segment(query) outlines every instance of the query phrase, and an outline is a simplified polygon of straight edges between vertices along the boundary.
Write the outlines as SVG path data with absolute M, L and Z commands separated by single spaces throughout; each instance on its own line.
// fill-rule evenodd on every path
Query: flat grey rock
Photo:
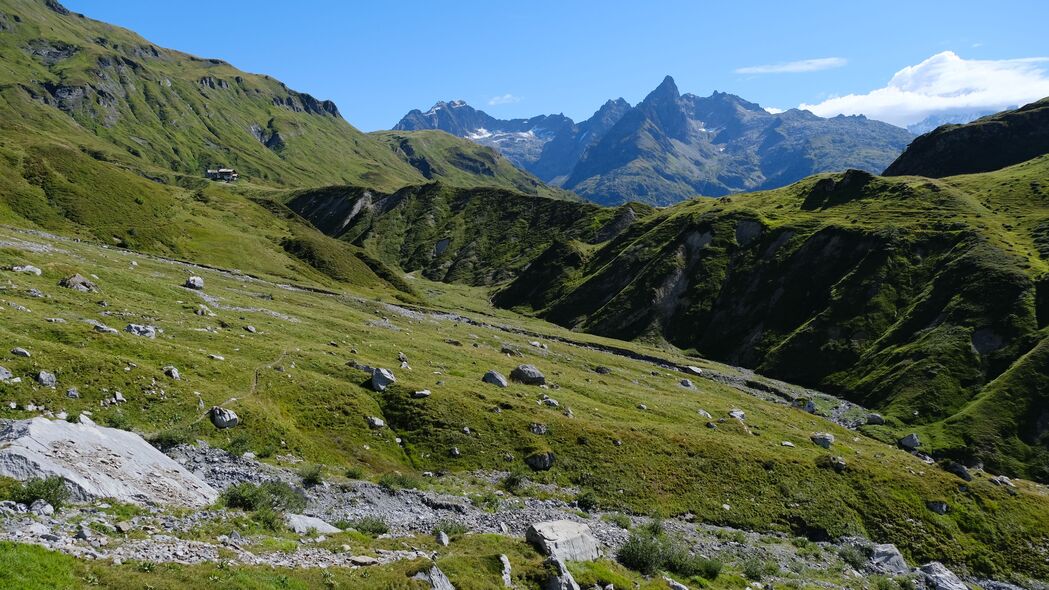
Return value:
M 558 560 L 579 561 L 589 561 L 599 558 L 601 554 L 600 546 L 587 524 L 566 520 L 559 520 L 536 523 L 530 526 L 526 533 L 526 539 L 543 553 Z

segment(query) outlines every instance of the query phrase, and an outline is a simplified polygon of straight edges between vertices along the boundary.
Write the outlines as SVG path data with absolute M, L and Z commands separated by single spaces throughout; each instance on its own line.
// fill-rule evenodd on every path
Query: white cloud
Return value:
M 845 66 L 848 63 L 846 59 L 838 57 L 828 57 L 795 61 L 776 64 L 770 64 L 744 67 L 736 69 L 734 73 L 743 74 L 764 74 L 797 73 L 811 72 L 836 68 Z
M 1043 57 L 1003 60 L 965 60 L 949 50 L 929 58 L 916 65 L 906 67 L 897 72 L 886 86 L 866 93 L 833 97 L 816 104 L 803 104 L 798 107 L 820 116 L 863 114 L 871 118 L 902 126 L 920 121 L 931 115 L 1005 109 L 1035 101 L 1049 95 L 1049 78 L 1043 66 L 1049 58 Z
M 516 103 L 522 101 L 521 97 L 516 96 L 509 93 L 503 95 L 490 98 L 487 105 L 493 106 Z

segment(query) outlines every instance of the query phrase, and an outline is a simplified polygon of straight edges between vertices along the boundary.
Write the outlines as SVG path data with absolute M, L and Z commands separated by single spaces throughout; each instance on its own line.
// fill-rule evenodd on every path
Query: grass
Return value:
M 290 455 L 340 474 L 350 467 L 379 477 L 396 472 L 416 477 L 423 471 L 515 470 L 530 480 L 529 490 L 550 482 L 592 493 L 601 510 L 670 515 L 691 512 L 709 523 L 823 538 L 855 533 L 897 545 L 914 561 L 940 559 L 992 572 L 1038 572 L 1041 566 L 1019 547 L 1046 542 L 1049 508 L 1035 488 L 1021 482 L 1015 496 L 977 476 L 966 492 L 959 492 L 956 478 L 876 440 L 844 430 L 797 409 L 770 404 L 713 381 L 696 378 L 696 389 L 684 391 L 671 374 L 651 375 L 652 364 L 558 342 L 563 337 L 594 345 L 612 345 L 732 374 L 730 368 L 638 344 L 613 342 L 486 306 L 477 289 L 413 279 L 414 288 L 440 308 L 460 310 L 491 325 L 475 325 L 416 315 L 373 299 L 285 289 L 245 276 L 200 269 L 217 318 L 194 314 L 201 296 L 180 287 L 187 269 L 164 261 L 81 243 L 57 241 L 60 251 L 34 252 L 21 248 L 0 248 L 0 266 L 29 263 L 43 269 L 43 276 L 7 275 L 14 283 L 0 297 L 31 309 L 30 314 L 5 307 L 0 340 L 32 350 L 32 358 L 2 357 L 0 364 L 26 378 L 43 367 L 58 375 L 57 390 L 36 389 L 29 380 L 6 388 L 3 401 L 40 404 L 75 415 L 89 409 L 100 424 L 113 419 L 145 435 L 177 430 L 181 438 L 254 451 L 275 449 L 269 462 Z M 522 361 L 536 364 L 560 389 L 544 391 L 562 403 L 558 409 L 537 405 L 540 389 L 516 384 L 500 390 L 479 381 L 489 367 L 507 372 Z M 78 319 L 93 318 L 116 324 L 105 312 L 112 309 L 165 329 L 156 340 L 95 334 Z M 533 421 L 549 425 L 541 443 L 556 454 L 555 468 L 547 472 L 527 472 L 522 460 L 538 442 L 528 428 Z M 366 376 L 345 366 L 350 359 L 370 365 L 392 367 L 399 381 L 380 396 L 365 387 Z M 833 452 L 849 462 L 845 473 L 817 468 L 815 459 L 827 452 L 805 442 L 812 431 L 835 433 Z M 234 430 L 216 431 L 197 408 L 197 390 L 207 406 L 228 404 L 242 420 Z M 726 424 L 716 431 L 703 428 L 697 407 L 721 417 L 736 407 L 745 409 L 751 434 Z M 58 280 L 74 272 L 98 275 L 102 296 L 83 295 L 56 287 Z M 123 390 L 130 401 L 118 407 L 99 408 L 105 390 Z M 929 498 L 946 498 L 952 510 L 941 518 L 923 505 Z M 22 244 L 42 239 L 0 228 L 0 241 Z M 369 430 L 363 417 L 382 416 L 389 428 Z M 499 350 L 507 342 L 527 356 L 508 360 Z M 178 366 L 183 381 L 173 382 L 161 370 L 168 365 Z M 407 353 L 414 370 L 399 370 L 397 352 Z M 495 509 L 498 495 L 477 495 L 479 504 Z M 0 409 L 5 419 L 28 416 L 4 405 Z M 154 379 L 163 385 L 165 396 L 146 393 Z M 593 366 L 609 366 L 613 373 L 595 378 Z M 81 399 L 64 397 L 68 386 L 79 387 Z M 49 294 L 46 300 L 27 296 L 30 287 Z M 500 331 L 502 323 L 537 335 Z M 434 394 L 418 400 L 411 393 L 426 388 Z M 538 338 L 549 344 L 545 351 L 528 345 Z M 796 449 L 780 447 L 780 440 L 800 441 Z M 46 323 L 48 317 L 67 317 L 65 324 Z M 249 334 L 240 327 L 250 323 L 261 333 Z M 459 458 L 448 455 L 452 445 L 462 450 Z M 103 296 L 111 307 L 96 305 Z

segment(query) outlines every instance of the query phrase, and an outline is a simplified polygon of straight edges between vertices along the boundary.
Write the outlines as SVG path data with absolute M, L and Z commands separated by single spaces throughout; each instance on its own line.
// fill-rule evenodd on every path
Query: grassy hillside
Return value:
M 1046 153 L 1049 148 L 1049 97 L 1017 109 L 994 114 L 963 125 L 944 125 L 915 139 L 904 153 L 884 171 L 886 176 L 917 175 L 936 178 L 955 175 L 992 171 L 1022 162 Z
M 900 425 L 925 425 L 932 442 L 924 448 L 971 461 L 980 459 L 995 468 L 1045 480 L 1045 422 L 1039 402 L 1045 376 L 1036 349 L 1046 339 L 1045 290 L 1049 262 L 1044 249 L 1045 220 L 1049 217 L 1049 193 L 1039 182 L 1049 175 L 1049 156 L 998 172 L 938 180 L 909 177 L 882 179 L 860 172 L 814 177 L 783 189 L 716 200 L 696 200 L 647 217 L 595 251 L 558 245 L 542 256 L 560 258 L 564 270 L 553 275 L 533 266 L 494 299 L 502 306 L 522 306 L 562 325 L 619 338 L 661 341 L 796 382 L 818 386 L 887 412 Z M 533 300 L 518 296 L 520 286 L 557 295 Z M 959 415 L 986 425 L 975 430 L 958 421 Z M 1018 391 L 995 381 L 1000 379 L 1023 384 Z
M 560 239 L 599 241 L 607 239 L 622 229 L 624 214 L 631 219 L 653 211 L 649 207 L 635 204 L 615 209 L 602 208 L 592 204 L 525 196 L 511 191 L 485 188 L 459 189 L 438 182 L 386 194 L 350 187 L 339 187 L 293 192 L 285 198 L 287 205 L 327 234 L 364 248 L 385 262 L 409 272 L 419 271 L 429 279 L 478 285 L 493 284 L 511 279 L 554 241 Z
M 388 145 L 393 152 L 413 166 L 428 180 L 438 180 L 447 185 L 469 188 L 488 187 L 508 189 L 531 195 L 568 200 L 581 200 L 578 196 L 570 192 L 548 186 L 532 175 L 516 167 L 494 149 L 436 130 L 390 131 L 377 132 L 370 134 Z
M 43 269 L 42 277 L 5 272 L 4 300 L 32 311 L 5 304 L 0 340 L 32 350 L 30 359 L 4 354 L 0 362 L 24 381 L 5 387 L 1 416 L 16 419 L 29 402 L 74 414 L 90 409 L 96 422 L 134 429 L 170 442 L 200 439 L 241 452 L 248 449 L 267 459 L 289 454 L 326 465 L 329 476 L 354 465 L 373 477 L 386 472 L 520 470 L 531 453 L 553 451 L 554 468 L 527 477 L 590 492 L 600 507 L 654 515 L 693 513 L 699 521 L 820 538 L 857 534 L 899 545 L 913 561 L 945 560 L 964 572 L 1049 576 L 1042 554 L 1049 548 L 1049 507 L 1042 487 L 1019 481 L 1015 496 L 980 473 L 969 484 L 904 452 L 787 405 L 766 402 L 714 380 L 696 378 L 692 390 L 679 386 L 680 375 L 648 362 L 610 355 L 588 345 L 612 345 L 729 374 L 732 368 L 649 348 L 581 335 L 486 307 L 480 291 L 414 280 L 416 290 L 452 313 L 402 309 L 379 301 L 293 289 L 235 274 L 196 268 L 93 245 L 0 229 L 0 265 L 31 264 Z M 505 372 L 521 362 L 533 363 L 548 376 L 550 390 L 514 384 L 504 390 L 480 382 L 488 368 Z M 365 387 L 366 375 L 346 365 L 350 361 L 393 368 L 399 381 L 382 395 Z M 84 318 L 122 328 L 126 322 L 150 323 L 164 330 L 156 339 L 94 332 Z M 242 423 L 234 430 L 218 431 L 200 414 L 197 392 L 207 408 L 218 403 L 236 410 Z M 96 277 L 101 293 L 85 294 L 58 288 L 57 280 L 73 272 Z M 707 429 L 699 408 L 723 418 L 734 407 L 747 412 L 743 424 L 731 419 Z M 39 388 L 29 376 L 42 368 L 56 373 L 58 389 Z M 838 441 L 827 451 L 809 442 L 811 433 L 831 431 Z M 179 286 L 191 271 L 205 278 L 203 294 Z M 940 516 L 924 506 L 930 500 L 946 500 L 951 510 Z M 474 309 L 487 324 L 469 324 L 454 314 Z M 841 472 L 826 467 L 829 456 L 842 456 L 848 466 Z M 100 405 L 115 389 L 124 393 L 126 404 Z M 364 416 L 381 416 L 389 427 L 370 430 Z M 172 381 L 162 373 L 166 365 L 178 366 L 182 381 Z M 544 392 L 559 401 L 557 409 L 536 402 Z M 523 351 L 519 359 L 501 353 L 504 343 Z M 398 369 L 398 352 L 406 354 L 412 369 Z M 547 434 L 532 434 L 531 423 L 546 424 Z M 411 392 L 426 388 L 434 394 L 417 400 Z M 193 313 L 203 302 L 216 317 Z M 65 396 L 71 385 L 80 389 L 79 400 Z M 45 299 L 31 296 L 30 288 L 46 293 Z M 539 338 L 547 349 L 528 345 Z

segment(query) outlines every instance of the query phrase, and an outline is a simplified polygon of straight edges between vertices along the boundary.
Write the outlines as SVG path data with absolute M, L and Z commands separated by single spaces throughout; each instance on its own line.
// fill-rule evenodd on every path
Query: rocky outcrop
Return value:
M 938 562 L 932 562 L 921 566 L 920 571 L 928 587 L 932 590 L 968 590 L 968 588 L 955 574 L 942 564 Z
M 0 475 L 22 480 L 38 477 L 58 476 L 64 480 L 75 500 L 106 498 L 137 504 L 169 504 L 196 507 L 208 505 L 216 500 L 218 492 L 135 434 L 122 430 L 98 426 L 83 418 L 80 424 L 40 417 L 29 420 L 9 421 L 0 426 Z
M 431 590 L 455 590 L 454 586 L 445 574 L 435 564 L 428 569 L 417 573 L 413 578 L 428 583 Z

